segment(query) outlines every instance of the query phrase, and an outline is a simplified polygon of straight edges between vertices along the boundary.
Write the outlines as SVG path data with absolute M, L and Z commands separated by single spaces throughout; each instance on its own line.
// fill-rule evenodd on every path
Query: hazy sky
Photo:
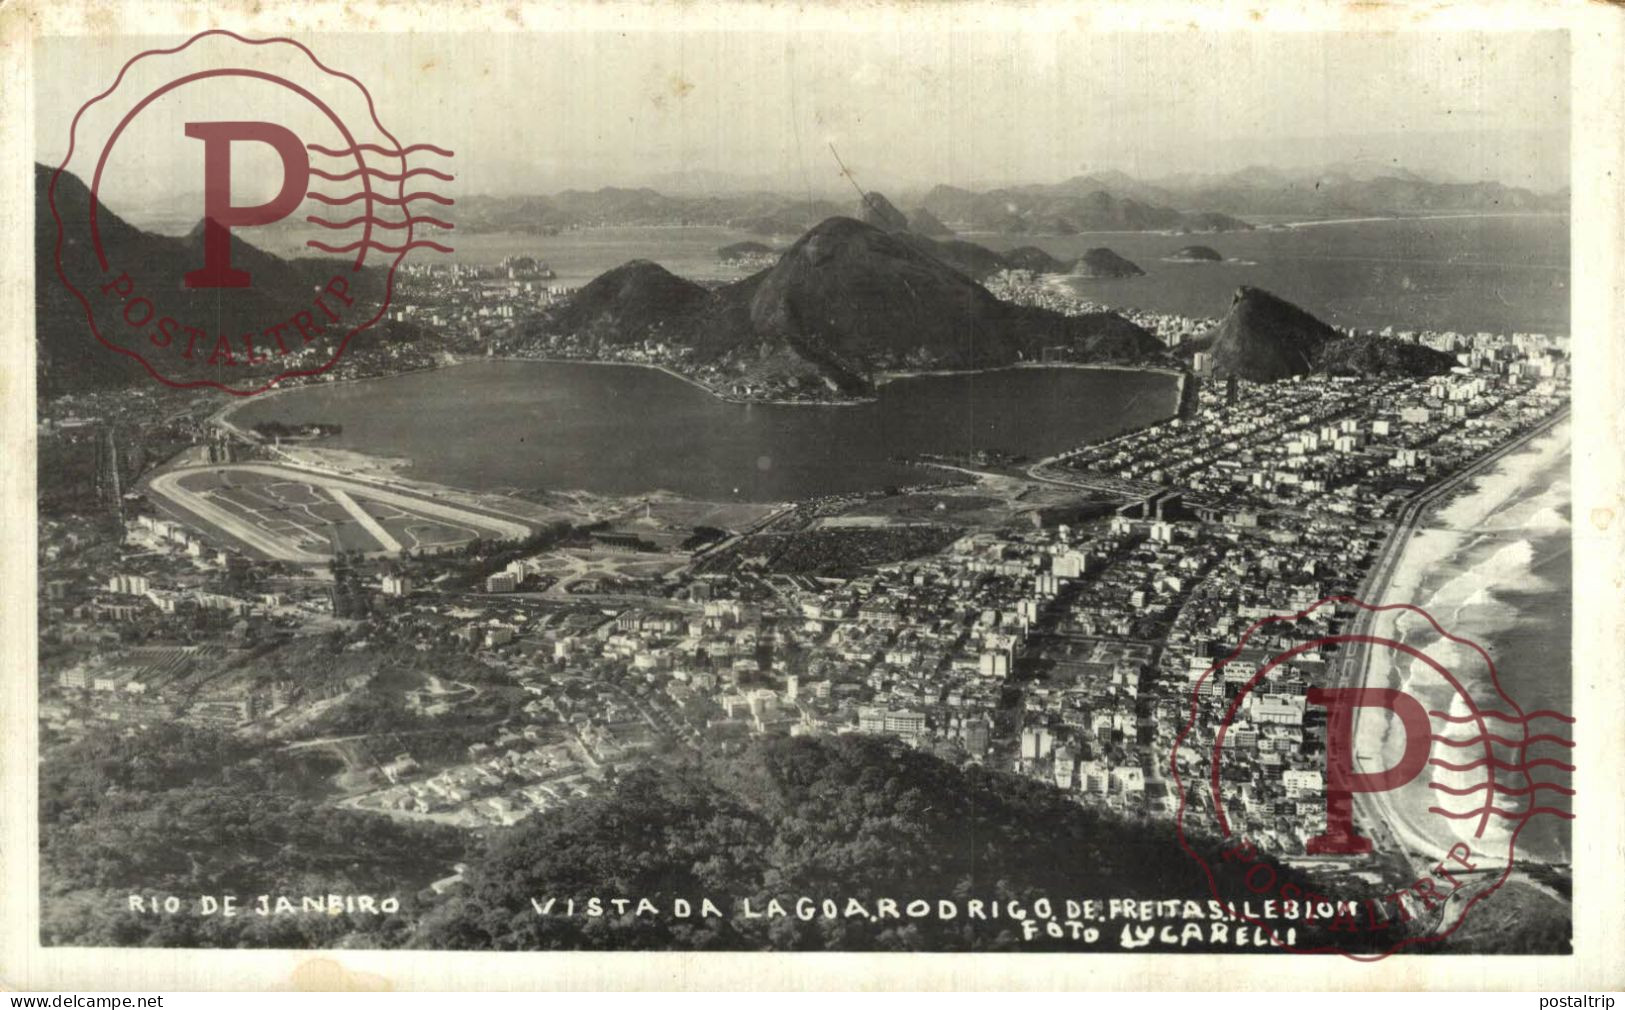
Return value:
M 1382 35 L 1182 32 L 1145 34 L 892 32 L 798 34 L 743 32 L 305 36 L 318 57 L 368 83 L 385 124 L 404 142 L 426 141 L 457 150 L 458 192 L 545 193 L 564 188 L 647 184 L 677 190 L 677 173 L 702 180 L 716 172 L 785 191 L 831 191 L 841 184 L 827 145 L 833 142 L 858 179 L 875 189 L 1052 181 L 1113 167 L 1149 180 L 1177 173 L 1225 171 L 1252 164 L 1304 167 L 1357 158 L 1465 180 L 1492 179 L 1546 190 L 1565 183 L 1568 170 L 1568 43 L 1565 34 L 1404 33 Z M 126 40 L 43 40 L 35 56 L 38 159 L 55 164 L 65 150 L 68 119 L 86 98 L 105 87 L 137 46 Z M 198 191 L 202 147 L 165 118 L 159 104 L 141 118 L 152 152 L 142 163 L 144 193 Z

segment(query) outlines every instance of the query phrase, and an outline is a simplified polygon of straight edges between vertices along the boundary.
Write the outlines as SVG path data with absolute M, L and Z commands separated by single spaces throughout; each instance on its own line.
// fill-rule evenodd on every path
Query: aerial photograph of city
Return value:
M 394 153 L 287 112 L 289 128 L 238 129 L 282 115 L 262 78 L 196 97 L 197 83 L 136 102 L 115 89 L 168 59 L 236 59 L 237 38 L 40 37 L 35 63 L 39 943 L 50 947 L 1123 953 L 1568 954 L 1573 940 L 1569 36 L 1565 33 L 1100 34 L 1059 32 L 533 32 L 312 37 L 314 56 L 365 85 Z M 218 256 L 254 280 L 209 287 Z M 365 210 L 334 196 L 353 175 L 368 185 Z M 377 321 L 336 343 L 371 298 Z M 290 131 L 308 189 L 291 189 Z

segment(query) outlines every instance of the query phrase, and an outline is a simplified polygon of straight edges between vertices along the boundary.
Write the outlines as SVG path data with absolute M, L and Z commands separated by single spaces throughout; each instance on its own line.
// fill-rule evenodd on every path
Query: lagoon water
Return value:
M 886 384 L 876 401 L 843 407 L 728 403 L 685 381 L 648 367 L 555 362 L 477 361 L 459 366 L 356 383 L 303 388 L 249 402 L 234 417 L 245 426 L 261 421 L 341 423 L 343 434 L 323 444 L 411 460 L 407 476 L 473 489 L 536 488 L 630 494 L 667 490 L 709 500 L 779 501 L 938 480 L 942 473 L 899 464 L 898 456 L 992 450 L 1038 457 L 1169 417 L 1176 407 L 1177 379 L 1165 373 L 1077 368 L 1028 368 L 904 379 Z

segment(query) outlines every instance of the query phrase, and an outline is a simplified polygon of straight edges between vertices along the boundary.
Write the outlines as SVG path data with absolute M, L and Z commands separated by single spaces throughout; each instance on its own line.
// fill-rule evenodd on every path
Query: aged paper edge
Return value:
M 0 765 L 0 988 L 29 990 L 506 989 L 752 989 L 987 990 L 991 989 L 1376 990 L 1619 989 L 1625 982 L 1616 942 L 1625 926 L 1625 811 L 1622 752 L 1625 555 L 1625 499 L 1620 475 L 1625 446 L 1625 361 L 1619 334 L 1625 318 L 1625 200 L 1621 196 L 1625 157 L 1625 6 L 1596 3 L 1214 3 L 921 3 L 916 0 L 865 0 L 844 4 L 778 4 L 700 0 L 679 4 L 298 3 L 60 2 L 37 0 L 0 6 L 0 148 L 7 164 L 0 213 L 0 317 L 6 354 L 0 360 L 0 654 L 4 663 Z M 31 47 L 38 35 L 187 35 L 210 26 L 260 34 L 417 31 L 740 30 L 916 31 L 926 24 L 970 30 L 1048 31 L 1061 26 L 1097 31 L 1359 31 L 1568 30 L 1572 44 L 1574 440 L 1576 802 L 1574 955 L 1566 957 L 1395 957 L 1373 965 L 1332 958 L 1183 955 L 951 954 L 487 953 L 344 951 L 226 951 L 42 948 L 38 942 L 35 548 L 36 543 L 32 157 L 34 133 Z

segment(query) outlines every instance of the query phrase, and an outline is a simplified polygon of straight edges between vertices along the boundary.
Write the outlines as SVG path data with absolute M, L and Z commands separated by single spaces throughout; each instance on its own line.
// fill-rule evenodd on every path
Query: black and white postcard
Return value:
M 467 5 L 226 11 L 191 3 L 8 11 L 5 503 L 7 947 L 19 985 L 158 984 L 200 970 L 222 988 L 268 985 L 313 960 L 410 988 L 658 980 L 684 954 L 695 985 L 797 985 L 978 986 L 978 958 L 926 962 L 910 954 L 1062 954 L 1000 962 L 1002 984 L 1196 986 L 1489 987 L 1531 971 L 1576 988 L 1618 988 L 1620 659 L 1620 11 L 1534 4 L 1483 9 L 1054 5 Z

